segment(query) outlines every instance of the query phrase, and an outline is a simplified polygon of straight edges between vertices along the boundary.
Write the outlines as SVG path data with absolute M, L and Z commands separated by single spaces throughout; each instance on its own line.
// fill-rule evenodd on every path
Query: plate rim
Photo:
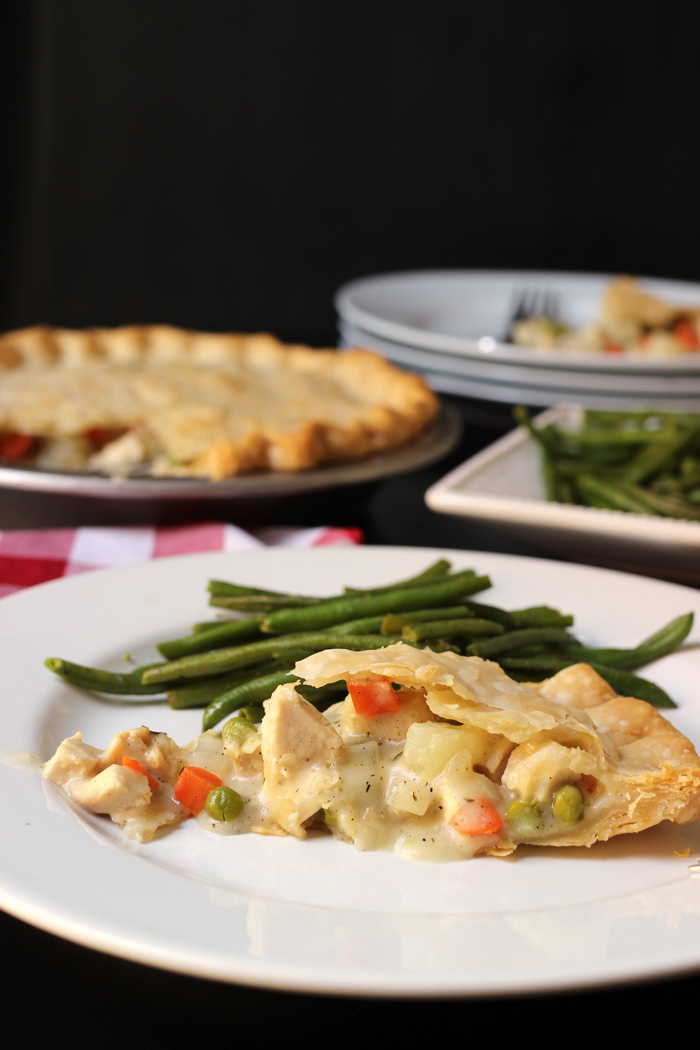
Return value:
M 335 293 L 333 302 L 339 316 L 360 328 L 394 342 L 427 351 L 436 351 L 467 358 L 482 359 L 485 355 L 475 340 L 435 333 L 386 319 L 357 305 L 352 299 L 357 293 L 384 283 L 423 280 L 431 283 L 462 277 L 466 280 L 502 278 L 523 284 L 552 286 L 558 282 L 573 284 L 577 281 L 609 282 L 617 275 L 611 274 L 568 271 L 473 269 L 446 269 L 399 271 L 368 275 L 345 283 Z M 569 372 L 600 371 L 614 373 L 641 372 L 661 375 L 678 374 L 696 375 L 700 370 L 700 355 L 683 355 L 663 360 L 663 365 L 656 363 L 660 360 L 641 357 L 607 357 L 572 351 L 562 355 L 560 351 L 533 350 L 496 341 L 487 351 L 488 358 L 532 368 L 547 367 Z M 646 284 L 660 286 L 682 286 L 697 293 L 700 303 L 700 283 L 639 275 L 637 279 Z

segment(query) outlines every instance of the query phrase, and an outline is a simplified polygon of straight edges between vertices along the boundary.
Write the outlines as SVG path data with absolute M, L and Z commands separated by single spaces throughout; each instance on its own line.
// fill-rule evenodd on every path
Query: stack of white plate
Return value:
M 574 328 L 586 324 L 598 315 L 602 293 L 612 276 L 515 271 L 429 271 L 376 276 L 357 280 L 342 287 L 335 297 L 342 347 L 360 346 L 372 349 L 408 369 L 423 374 L 437 391 L 494 401 L 544 406 L 571 400 L 588 407 L 629 409 L 652 406 L 690 410 L 700 410 L 700 353 L 685 353 L 664 358 L 640 354 L 609 354 L 526 348 L 504 342 L 514 306 L 523 293 L 548 292 L 557 297 L 559 318 Z M 700 306 L 700 284 L 658 279 L 640 279 L 647 290 L 661 298 L 687 306 Z

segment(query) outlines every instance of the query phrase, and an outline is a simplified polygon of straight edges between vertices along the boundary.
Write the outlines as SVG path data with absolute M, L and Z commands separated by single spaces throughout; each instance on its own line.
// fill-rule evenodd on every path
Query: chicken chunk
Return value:
M 83 742 L 81 732 L 77 732 L 74 736 L 65 739 L 59 746 L 55 754 L 43 765 L 43 775 L 53 783 L 63 786 L 75 778 L 92 777 L 103 767 L 102 752 L 97 748 Z
M 147 778 L 143 774 L 121 765 L 112 764 L 92 778 L 77 780 L 69 786 L 69 791 L 74 800 L 79 804 L 95 813 L 107 814 L 120 823 L 132 816 L 131 811 L 144 807 L 149 803 L 152 795 Z
M 303 839 L 306 834 L 305 823 L 318 811 L 327 807 L 334 787 L 340 778 L 335 763 L 344 750 L 342 738 L 325 717 L 299 695 L 292 684 L 278 687 L 265 705 L 265 718 L 262 724 L 262 752 L 265 783 L 261 793 L 261 800 L 282 830 Z

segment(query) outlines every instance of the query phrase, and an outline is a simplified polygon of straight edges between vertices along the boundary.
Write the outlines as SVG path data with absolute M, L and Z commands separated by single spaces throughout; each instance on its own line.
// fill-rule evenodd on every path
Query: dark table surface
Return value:
M 537 1012 L 518 998 L 464 1002 L 459 1000 L 392 1000 L 301 995 L 229 985 L 163 971 L 112 957 L 58 938 L 0 912 L 0 936 L 9 965 L 5 988 L 9 1010 L 26 1020 L 34 1037 L 61 1030 L 65 1019 L 100 1004 L 100 1027 L 107 1036 L 112 1022 L 122 1037 L 179 1038 L 195 1031 L 208 1042 L 221 1033 L 237 1041 L 249 1035 L 264 1047 L 266 1038 L 338 1038 L 337 1021 L 342 1017 L 358 1038 L 415 1036 L 417 1019 L 432 1018 L 439 1008 L 440 1028 L 451 1019 L 464 1023 L 466 1008 L 470 1011 L 469 1035 L 474 1033 L 474 1024 L 493 1024 L 502 1035 L 538 1017 L 551 1030 L 552 1021 L 569 1017 L 602 1017 L 607 1007 L 628 1024 L 648 1014 L 650 1001 L 660 1017 L 679 1018 L 700 985 L 700 979 L 692 974 L 644 985 L 535 997 Z M 465 421 L 464 436 L 450 457 L 419 471 L 373 483 L 298 496 L 243 503 L 172 503 L 99 501 L 0 490 L 0 528 L 31 528 L 110 524 L 161 524 L 210 519 L 231 521 L 244 528 L 267 525 L 306 526 L 331 525 L 360 527 L 368 544 L 458 548 L 551 558 L 547 549 L 530 546 L 493 526 L 431 512 L 422 499 L 429 484 L 513 427 L 510 406 L 454 400 Z

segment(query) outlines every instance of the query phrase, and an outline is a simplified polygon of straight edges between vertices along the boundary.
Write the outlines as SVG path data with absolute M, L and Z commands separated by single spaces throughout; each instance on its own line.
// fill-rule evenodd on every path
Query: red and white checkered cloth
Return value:
M 28 587 L 64 576 L 100 568 L 141 563 L 153 558 L 206 551 L 244 551 L 268 546 L 309 547 L 333 545 L 347 546 L 362 543 L 363 535 L 360 529 L 321 527 L 312 529 L 268 528 L 247 532 L 234 525 L 222 523 L 204 523 L 192 525 L 163 527 L 82 527 L 77 529 L 0 531 L 0 597 Z

